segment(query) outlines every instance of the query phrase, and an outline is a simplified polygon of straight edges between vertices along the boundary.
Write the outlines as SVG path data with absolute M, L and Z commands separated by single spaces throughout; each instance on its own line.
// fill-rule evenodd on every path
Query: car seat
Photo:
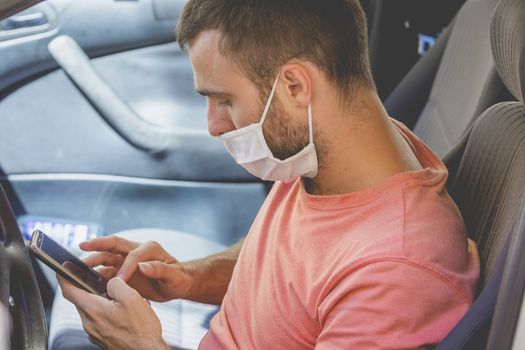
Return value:
M 512 303 L 507 291 L 515 289 L 511 284 L 521 272 L 521 258 L 525 250 L 522 242 L 525 238 L 525 179 L 523 173 L 525 163 L 525 0 L 502 0 L 495 12 L 491 22 L 491 42 L 497 69 L 508 89 L 521 102 L 505 102 L 497 104 L 483 113 L 475 123 L 469 138 L 456 175 L 450 187 L 451 194 L 459 205 L 472 239 L 477 241 L 481 262 L 480 294 L 468 312 L 437 349 L 510 349 L 513 331 L 517 317 L 509 322 L 508 313 L 502 312 L 511 305 L 514 316 L 519 309 L 523 288 L 519 297 L 518 306 Z

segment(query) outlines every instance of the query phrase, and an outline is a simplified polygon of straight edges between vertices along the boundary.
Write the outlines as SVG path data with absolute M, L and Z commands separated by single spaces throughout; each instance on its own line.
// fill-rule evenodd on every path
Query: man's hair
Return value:
M 177 40 L 182 50 L 202 32 L 209 30 L 217 30 L 221 36 L 219 47 L 221 53 L 234 62 L 246 73 L 259 89 L 266 90 L 274 80 L 279 68 L 294 58 L 310 62 L 316 65 L 337 88 L 344 99 L 350 98 L 358 87 L 374 88 L 368 57 L 366 17 L 358 0 L 188 0 L 177 25 Z

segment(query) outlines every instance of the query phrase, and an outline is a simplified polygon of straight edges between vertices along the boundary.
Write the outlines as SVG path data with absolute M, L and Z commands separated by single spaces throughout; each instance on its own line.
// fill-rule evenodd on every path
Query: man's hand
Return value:
M 57 274 L 58 281 L 61 287 L 63 296 L 77 307 L 85 330 L 89 335 L 91 341 L 106 349 L 169 349 L 162 337 L 162 331 L 160 322 L 149 303 L 141 297 L 137 291 L 130 287 L 120 278 L 114 278 L 109 281 L 107 291 L 111 300 L 86 292 L 74 286 Z
M 242 247 L 243 240 L 223 252 L 201 259 L 181 263 L 169 254 L 156 242 L 149 242 L 142 244 L 124 239 L 117 236 L 109 236 L 81 243 L 80 248 L 86 251 L 94 251 L 95 253 L 83 260 L 87 265 L 93 267 L 102 266 L 97 269 L 104 277 L 109 279 L 118 275 L 131 287 L 135 289 L 145 298 L 161 302 L 180 298 L 204 303 L 220 305 L 228 287 L 237 259 Z
M 156 242 L 149 242 L 142 244 L 124 239 L 117 236 L 109 236 L 81 243 L 80 248 L 86 251 L 98 251 L 84 259 L 85 264 L 92 267 L 103 266 L 97 270 L 108 279 L 117 275 L 129 285 L 140 293 L 144 298 L 162 302 L 179 298 L 186 298 L 190 296 L 194 280 L 192 275 L 186 267 L 169 254 Z

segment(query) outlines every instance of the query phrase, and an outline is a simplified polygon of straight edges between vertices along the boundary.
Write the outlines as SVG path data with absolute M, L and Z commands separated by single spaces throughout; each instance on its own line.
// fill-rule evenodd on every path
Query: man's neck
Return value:
M 349 107 L 343 108 L 337 103 L 325 103 L 327 107 L 322 111 L 318 125 L 321 140 L 318 149 L 318 155 L 320 159 L 320 166 L 318 174 L 314 179 L 307 179 L 305 183 L 307 191 L 312 194 L 323 195 L 350 193 L 371 188 L 398 173 L 417 170 L 422 168 L 417 158 L 402 136 L 393 125 L 376 93 L 371 91 L 362 93 L 358 100 Z

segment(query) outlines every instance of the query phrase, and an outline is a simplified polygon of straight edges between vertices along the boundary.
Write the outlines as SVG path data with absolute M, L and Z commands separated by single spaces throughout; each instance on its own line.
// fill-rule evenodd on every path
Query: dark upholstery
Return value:
M 450 36 L 454 23 L 453 21 L 449 26 L 441 35 L 434 46 L 420 59 L 403 79 L 389 96 L 384 103 L 389 115 L 404 123 L 408 127 L 413 129 L 427 103 L 439 67 Z
M 498 0 L 468 0 L 461 9 L 449 29 L 450 33 L 444 33 L 435 46 L 412 69 L 385 102 L 388 113 L 393 117 L 403 122 L 410 127 L 440 156 L 447 154 L 460 139 L 476 117 L 480 115 L 486 108 L 502 100 L 502 95 L 505 96 L 505 90 L 495 70 L 490 45 L 489 22 Z
M 452 20 L 466 0 L 449 0 L 445 2 L 438 0 L 369 0 L 365 7 L 368 19 L 369 39 L 368 43 L 370 60 L 370 64 L 378 94 L 382 100 L 388 97 L 403 78 L 420 58 L 422 53 L 431 47 L 431 39 L 443 35 L 443 30 Z M 430 82 L 430 87 L 440 61 L 438 61 Z

